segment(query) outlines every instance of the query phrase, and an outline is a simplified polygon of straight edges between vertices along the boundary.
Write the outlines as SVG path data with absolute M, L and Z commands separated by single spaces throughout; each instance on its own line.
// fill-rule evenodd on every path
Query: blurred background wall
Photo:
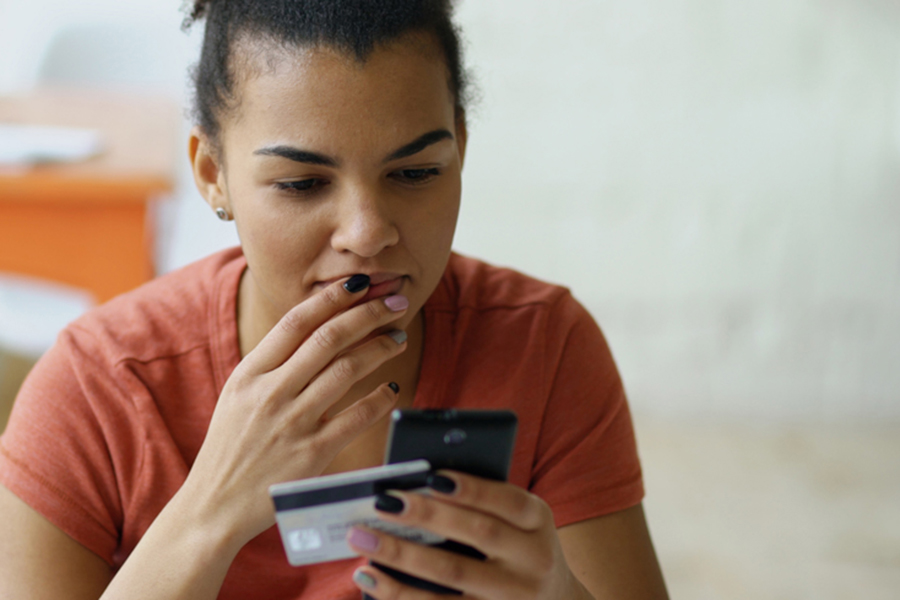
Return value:
M 888 0 L 691 0 L 567 1 L 551 5 L 535 0 L 470 0 L 460 3 L 459 18 L 469 42 L 468 58 L 483 96 L 471 115 L 471 141 L 465 176 L 465 199 L 457 241 L 458 250 L 568 285 L 601 322 L 611 342 L 636 407 L 657 413 L 795 419 L 900 418 L 900 5 Z M 140 33 L 144 37 L 109 60 L 128 84 L 186 99 L 186 69 L 196 58 L 201 31 L 182 34 L 177 2 L 93 0 L 86 2 L 0 0 L 0 93 L 29 88 L 37 80 L 46 48 L 58 33 L 85 26 Z M 158 268 L 166 272 L 237 240 L 230 226 L 217 223 L 192 187 L 185 163 L 177 196 L 159 209 Z M 152 61 L 138 55 L 149 39 L 155 51 Z
M 648 492 L 646 508 L 673 599 L 894 599 L 900 586 L 900 264 L 900 3 L 888 0 L 463 0 L 458 11 L 481 98 L 472 112 L 457 250 L 570 286 L 603 326 L 624 376 L 635 414 Z M 197 57 L 201 30 L 183 34 L 176 0 L 0 0 L 0 94 L 28 90 L 48 74 L 88 78 L 110 88 L 132 88 L 186 102 L 186 69 Z M 194 188 L 184 159 L 173 198 L 157 205 L 156 268 L 164 273 L 237 241 L 232 225 L 217 221 Z M 47 60 L 53 44 L 72 34 L 85 42 L 72 56 Z
M 900 417 L 900 100 L 900 3 L 868 0 L 653 1 L 559 3 L 465 2 L 462 11 L 486 97 L 475 121 L 459 247 L 569 284 L 607 330 L 635 404 L 653 411 L 788 418 Z
M 797 419 L 900 418 L 900 65 L 900 4 L 886 0 L 686 0 L 572 1 L 550 4 L 533 0 L 470 0 L 460 3 L 459 18 L 469 42 L 468 58 L 483 96 L 471 115 L 471 136 L 457 249 L 570 286 L 605 328 L 637 409 L 655 413 Z M 196 58 L 201 31 L 182 34 L 177 2 L 93 0 L 86 2 L 0 0 L 0 93 L 28 88 L 38 79 L 45 50 L 59 32 L 93 26 L 121 32 L 133 45 L 108 58 L 126 84 L 186 99 L 186 69 Z M 159 210 L 158 268 L 166 272 L 237 240 L 231 226 L 217 223 L 192 186 L 185 164 L 176 198 Z M 152 61 L 139 55 L 148 42 L 154 49 Z

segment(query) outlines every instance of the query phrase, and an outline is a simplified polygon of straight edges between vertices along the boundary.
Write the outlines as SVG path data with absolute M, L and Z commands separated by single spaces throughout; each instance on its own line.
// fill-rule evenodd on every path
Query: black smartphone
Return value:
M 429 461 L 433 470 L 450 469 L 497 481 L 507 481 L 518 423 L 515 412 L 507 410 L 430 410 L 398 409 L 393 411 L 385 462 L 391 464 L 424 458 Z M 461 595 L 459 591 L 424 580 L 376 563 L 371 564 L 404 584 L 438 594 Z M 483 560 L 485 556 L 475 548 L 448 539 L 435 547 Z M 364 595 L 364 600 L 369 600 L 370 596 Z
M 425 458 L 432 466 L 433 470 L 446 469 L 456 470 L 488 479 L 503 481 L 507 479 L 512 456 L 517 426 L 517 415 L 511 410 L 429 410 L 397 409 L 391 413 L 391 425 L 385 463 L 390 464 Z

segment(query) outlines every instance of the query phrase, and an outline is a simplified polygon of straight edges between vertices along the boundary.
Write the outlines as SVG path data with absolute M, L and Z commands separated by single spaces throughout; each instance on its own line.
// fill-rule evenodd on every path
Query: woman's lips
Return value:
M 364 296 L 354 304 L 359 304 L 377 298 L 384 297 L 400 293 L 405 284 L 406 276 L 401 275 L 394 273 L 380 273 L 371 275 L 371 282 Z M 342 278 L 338 278 L 316 283 L 314 286 L 320 290 L 337 281 Z
M 365 302 L 377 298 L 398 294 L 404 286 L 405 280 L 402 276 L 397 278 L 370 285 L 366 293 L 360 302 Z

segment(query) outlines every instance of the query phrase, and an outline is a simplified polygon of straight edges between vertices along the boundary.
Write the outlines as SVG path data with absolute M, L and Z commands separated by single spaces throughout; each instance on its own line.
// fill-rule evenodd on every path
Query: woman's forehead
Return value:
M 421 41 L 378 47 L 364 61 L 331 47 L 288 48 L 270 45 L 266 48 L 247 48 L 243 73 L 236 78 L 237 108 L 224 124 L 224 140 L 237 136 L 252 143 L 267 143 L 300 139 L 307 144 L 339 146 L 344 142 L 354 140 L 356 146 L 368 142 L 386 146 L 438 128 L 453 129 L 455 118 L 455 100 L 448 84 L 448 73 L 438 49 L 431 52 L 423 51 Z

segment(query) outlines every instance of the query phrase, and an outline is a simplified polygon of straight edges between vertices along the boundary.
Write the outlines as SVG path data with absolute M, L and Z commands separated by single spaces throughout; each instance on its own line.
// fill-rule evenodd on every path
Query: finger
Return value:
M 401 539 L 379 531 L 356 525 L 348 534 L 347 541 L 356 552 L 374 561 L 414 576 L 482 598 L 502 598 L 510 595 L 508 591 L 517 587 L 518 582 L 498 575 L 498 566 L 452 552 Z
M 491 514 L 417 493 L 391 491 L 378 498 L 375 507 L 380 510 L 379 517 L 383 520 L 423 529 L 444 537 L 475 547 L 490 558 L 537 568 L 553 559 L 544 552 L 543 536 L 534 532 L 526 532 Z
M 388 414 L 397 402 L 399 395 L 389 384 L 384 384 L 368 395 L 362 398 L 336 415 L 322 426 L 321 431 L 326 438 L 337 440 L 344 440 L 348 443 Z
M 353 573 L 353 582 L 364 592 L 377 600 L 446 600 L 447 596 L 410 587 L 402 584 L 392 577 L 372 567 L 361 567 Z M 454 596 L 463 600 L 476 600 L 473 596 L 465 594 Z
M 517 486 L 508 483 L 489 480 L 458 472 L 441 470 L 429 478 L 429 487 L 436 492 L 435 496 L 451 503 L 475 509 L 499 518 L 524 531 L 535 531 L 553 524 L 552 510 L 541 498 Z
M 242 363 L 243 367 L 255 375 L 271 371 L 288 360 L 304 340 L 319 326 L 363 297 L 368 287 L 368 282 L 355 277 L 335 282 L 310 298 L 294 307 L 280 319 L 278 323 L 248 355 Z M 344 287 L 351 279 L 355 280 L 352 286 Z M 361 282 L 366 285 L 360 288 Z
M 393 296 L 370 301 L 350 309 L 319 326 L 281 367 L 285 374 L 284 384 L 299 394 L 313 379 L 331 363 L 338 364 L 335 358 L 379 329 L 388 325 L 405 314 L 409 302 L 404 296 Z M 398 297 L 404 302 L 399 305 L 394 302 Z
M 297 409 L 308 415 L 312 415 L 317 420 L 322 417 L 331 406 L 345 396 L 352 386 L 388 361 L 405 351 L 408 346 L 405 332 L 396 330 L 389 333 L 380 335 L 337 357 L 314 378 L 298 396 L 303 400 L 297 403 Z

